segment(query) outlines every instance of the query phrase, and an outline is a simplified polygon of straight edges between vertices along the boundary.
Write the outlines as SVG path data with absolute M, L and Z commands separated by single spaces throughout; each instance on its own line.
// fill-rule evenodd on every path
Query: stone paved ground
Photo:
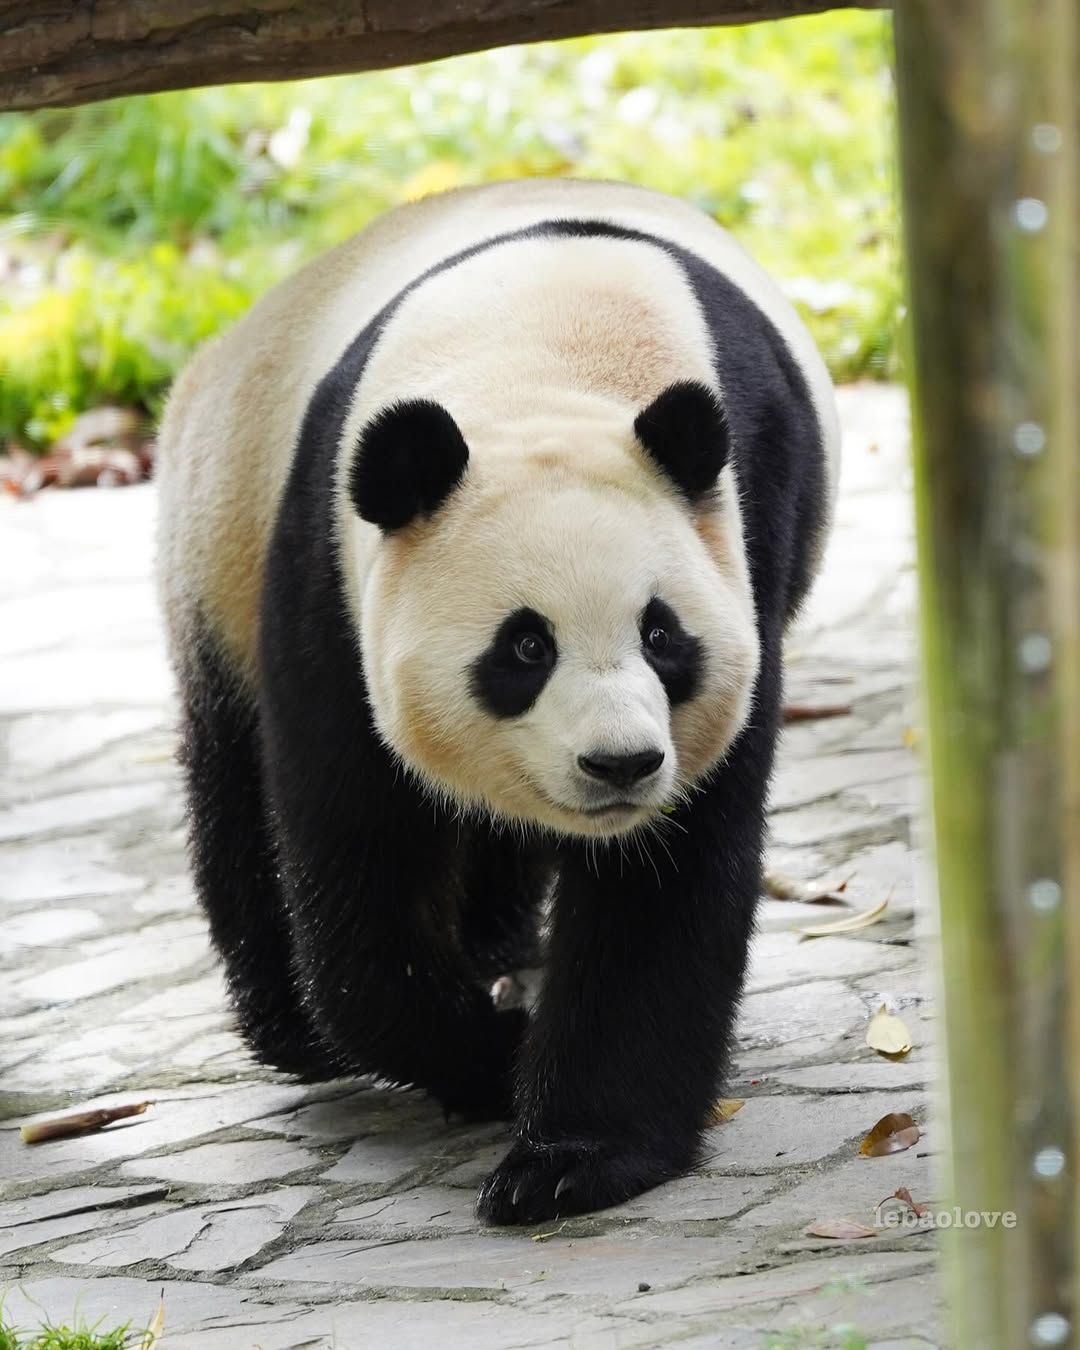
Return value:
M 888 1228 L 855 1242 L 806 1237 L 808 1223 L 847 1214 L 871 1224 L 875 1203 L 901 1185 L 930 1200 L 937 1131 L 927 1118 L 931 1025 L 925 967 L 915 948 L 910 652 L 913 597 L 904 399 L 897 390 L 865 387 L 841 391 L 848 438 L 839 524 L 826 574 L 790 651 L 789 701 L 851 704 L 851 715 L 789 725 L 773 799 L 774 862 L 804 883 L 849 881 L 845 895 L 861 910 L 889 896 L 887 920 L 854 934 L 802 941 L 792 929 L 837 911 L 777 900 L 765 902 L 730 1093 L 747 1105 L 712 1132 L 700 1172 L 601 1215 L 524 1232 L 480 1231 L 470 1212 L 475 1186 L 505 1145 L 500 1128 L 447 1127 L 432 1103 L 351 1082 L 302 1089 L 253 1065 L 230 1029 L 218 972 L 186 877 L 169 686 L 150 581 L 153 489 L 50 494 L 0 506 L 0 743 L 6 791 L 0 821 L 0 1276 L 9 1317 L 150 1319 L 164 1288 L 167 1350 L 399 1347 L 722 1347 L 863 1345 L 834 1328 L 851 1325 L 875 1347 L 941 1344 L 931 1235 Z M 145 1119 L 90 1137 L 25 1147 L 16 1126 L 33 1111 L 151 1097 L 158 1103 Z M 925 1132 L 915 1149 L 875 1160 L 858 1156 L 859 1137 L 886 1111 L 912 1110 Z M 884 1001 L 903 1013 L 916 1046 L 904 1062 L 888 1062 L 863 1044 L 866 1019 Z

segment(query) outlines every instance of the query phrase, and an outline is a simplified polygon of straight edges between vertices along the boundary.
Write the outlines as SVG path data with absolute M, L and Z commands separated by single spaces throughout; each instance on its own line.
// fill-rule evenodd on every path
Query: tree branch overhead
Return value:
M 407 65 L 504 45 L 627 30 L 742 23 L 845 8 L 879 7 L 856 0 L 457 0 L 452 6 L 435 0 L 0 0 L 0 107 L 10 110 L 72 105 L 125 95 L 231 82 L 285 80 Z

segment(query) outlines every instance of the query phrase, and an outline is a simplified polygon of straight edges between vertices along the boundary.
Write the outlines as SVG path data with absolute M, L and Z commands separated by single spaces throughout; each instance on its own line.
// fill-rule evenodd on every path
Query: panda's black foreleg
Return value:
M 474 826 L 466 852 L 461 921 L 462 944 L 484 982 L 541 964 L 540 928 L 543 904 L 553 878 L 555 862 L 554 851 L 536 840 L 523 841 L 517 833 L 484 822 Z
M 514 1066 L 526 1022 L 521 1010 L 497 1012 L 482 979 L 451 936 L 446 904 L 460 893 L 449 823 L 444 831 L 427 820 L 392 819 L 375 810 L 367 822 L 335 820 L 330 808 L 312 830 L 295 800 L 287 822 L 281 819 L 285 879 L 289 894 L 297 959 L 312 1017 L 347 1070 L 425 1089 L 447 1109 L 474 1119 L 510 1117 Z
M 307 1009 L 344 1070 L 425 1089 L 448 1110 L 474 1118 L 510 1116 L 515 1060 L 525 1026 L 523 1011 L 497 1011 L 481 976 L 462 945 L 458 929 L 466 866 L 459 822 L 421 794 L 390 759 L 368 723 L 363 697 L 339 697 L 319 685 L 333 668 L 329 649 L 304 690 L 289 683 L 301 677 L 290 664 L 267 681 L 262 709 L 263 750 L 296 963 Z
M 568 850 L 555 891 L 544 983 L 522 1059 L 514 1145 L 480 1190 L 477 1207 L 481 1219 L 500 1224 L 534 1222 L 615 1205 L 690 1168 L 697 1158 L 709 1108 L 720 1088 L 741 990 L 759 887 L 766 790 L 776 729 L 777 680 L 763 680 L 751 722 L 709 784 L 675 815 L 662 841 L 640 841 L 650 857 L 638 858 L 636 847 Z
M 208 919 L 213 942 L 223 959 L 231 999 L 241 1033 L 260 1062 L 310 1081 L 333 1077 L 337 1071 L 298 996 L 294 982 L 290 941 L 266 819 L 258 750 L 256 710 L 244 696 L 209 638 L 203 637 L 181 678 L 182 710 L 181 760 L 186 781 L 189 822 L 189 847 L 197 893 Z

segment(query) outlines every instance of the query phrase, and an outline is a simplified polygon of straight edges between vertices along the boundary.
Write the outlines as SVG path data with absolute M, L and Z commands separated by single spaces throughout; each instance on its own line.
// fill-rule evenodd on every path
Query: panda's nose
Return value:
M 664 761 L 664 752 L 655 748 L 629 754 L 614 754 L 596 751 L 591 754 L 578 756 L 578 765 L 589 776 L 624 789 L 655 773 Z

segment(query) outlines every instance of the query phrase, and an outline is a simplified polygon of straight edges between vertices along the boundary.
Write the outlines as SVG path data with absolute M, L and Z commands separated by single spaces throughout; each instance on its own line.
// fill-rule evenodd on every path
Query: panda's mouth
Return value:
M 581 814 L 591 818 L 603 816 L 611 814 L 616 815 L 623 815 L 638 812 L 645 804 L 631 800 L 621 799 L 601 805 L 578 809 Z
M 550 807 L 564 816 L 575 817 L 598 821 L 606 818 L 624 821 L 649 809 L 649 803 L 626 798 L 619 798 L 602 804 L 582 805 L 560 801 L 550 795 L 534 780 L 530 778 L 526 780 L 533 792 Z

